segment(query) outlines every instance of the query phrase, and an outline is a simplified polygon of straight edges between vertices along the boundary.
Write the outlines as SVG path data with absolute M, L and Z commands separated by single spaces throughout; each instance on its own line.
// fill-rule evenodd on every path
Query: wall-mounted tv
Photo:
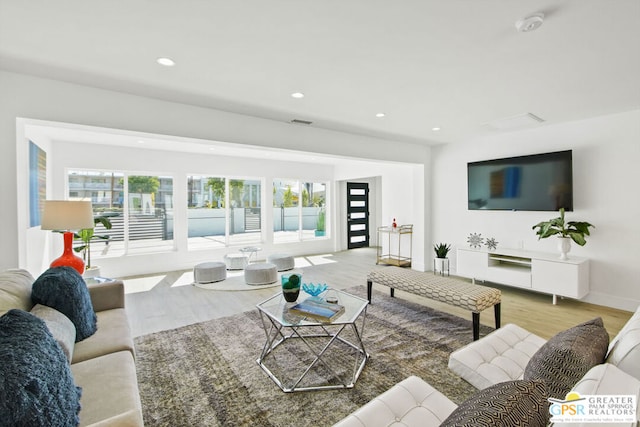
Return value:
M 468 163 L 468 210 L 513 210 L 536 211 L 556 211 L 563 207 L 567 211 L 573 211 L 572 150 L 563 151 L 482 161 Z

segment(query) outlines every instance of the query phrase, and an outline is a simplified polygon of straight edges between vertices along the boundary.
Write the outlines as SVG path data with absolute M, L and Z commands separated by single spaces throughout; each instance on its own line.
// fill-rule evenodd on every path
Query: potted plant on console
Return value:
M 434 273 L 437 272 L 444 274 L 445 270 L 445 266 L 447 266 L 446 270 L 448 270 L 448 260 L 447 256 L 451 248 L 451 245 L 446 243 L 440 243 L 434 246 L 434 250 L 436 255 L 436 259 L 434 261 Z
M 572 240 L 580 246 L 584 246 L 586 242 L 585 236 L 590 236 L 589 227 L 596 227 L 588 222 L 574 221 L 565 222 L 565 211 L 563 207 L 559 210 L 560 217 L 538 223 L 531 228 L 538 229 L 536 233 L 539 239 L 546 238 L 555 235 L 559 238 L 558 247 L 560 254 L 560 259 L 564 260 L 568 259 L 567 254 L 571 249 L 570 240 Z

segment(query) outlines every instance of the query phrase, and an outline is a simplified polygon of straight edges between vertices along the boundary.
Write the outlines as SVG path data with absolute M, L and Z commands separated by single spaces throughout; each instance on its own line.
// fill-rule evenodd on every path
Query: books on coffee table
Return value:
M 316 319 L 322 321 L 331 322 L 345 312 L 344 306 L 337 304 L 329 303 L 317 297 L 311 297 L 302 302 L 299 303 L 290 308 L 289 311 L 295 314 Z

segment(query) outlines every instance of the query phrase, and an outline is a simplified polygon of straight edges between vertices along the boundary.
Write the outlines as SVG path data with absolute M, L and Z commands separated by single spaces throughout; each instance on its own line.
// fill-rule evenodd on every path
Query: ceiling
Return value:
M 401 141 L 429 144 L 451 143 L 501 132 L 486 124 L 495 120 L 530 113 L 545 120 L 541 123 L 523 124 L 520 128 L 548 125 L 640 108 L 640 0 L 405 0 L 391 1 L 369 0 L 241 0 L 126 0 L 99 1 L 77 0 L 0 0 L 0 68 L 7 70 L 287 122 L 296 119 L 311 121 L 313 126 Z M 544 23 L 537 31 L 522 33 L 515 29 L 516 20 L 537 12 L 545 13 Z M 158 57 L 171 57 L 177 65 L 165 68 L 155 63 Z M 302 100 L 290 97 L 293 92 L 304 92 Z

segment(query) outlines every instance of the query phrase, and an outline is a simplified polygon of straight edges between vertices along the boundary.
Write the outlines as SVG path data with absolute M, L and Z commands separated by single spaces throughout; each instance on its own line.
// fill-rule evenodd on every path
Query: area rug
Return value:
M 136 362 L 145 426 L 330 426 L 408 376 L 416 374 L 458 404 L 475 392 L 475 388 L 450 371 L 447 366 L 449 353 L 472 341 L 471 321 L 388 295 L 374 290 L 373 303 L 368 306 L 363 339 L 370 357 L 354 388 L 350 389 L 289 393 L 283 393 L 256 363 L 266 338 L 258 310 L 135 338 Z M 366 299 L 366 290 L 363 285 L 347 290 Z M 481 325 L 481 335 L 491 332 L 491 328 Z

